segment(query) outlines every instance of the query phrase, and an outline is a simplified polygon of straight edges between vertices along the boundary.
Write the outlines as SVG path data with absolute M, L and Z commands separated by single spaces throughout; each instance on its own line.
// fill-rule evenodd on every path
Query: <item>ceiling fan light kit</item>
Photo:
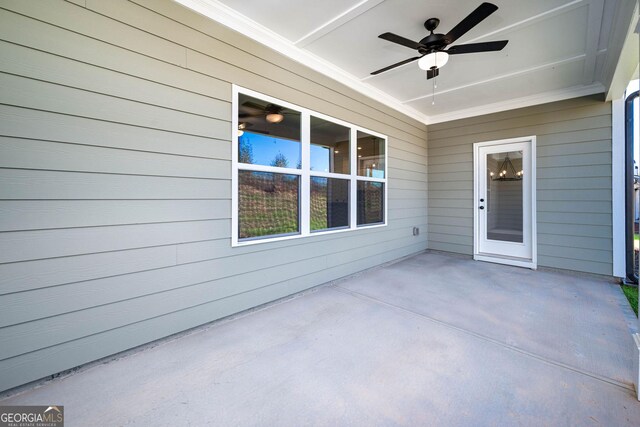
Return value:
M 448 52 L 438 51 L 427 54 L 418 60 L 418 65 L 420 69 L 425 70 L 429 70 L 433 68 L 439 68 L 443 66 L 448 62 L 449 56 Z
M 282 114 L 278 113 L 270 113 L 265 116 L 266 121 L 268 121 L 270 123 L 279 123 L 283 121 L 284 117 Z
M 434 33 L 440 22 L 439 18 L 430 18 L 424 22 L 424 27 L 431 33 L 417 42 L 389 32 L 378 35 L 380 38 L 418 51 L 419 55 L 399 62 L 373 72 L 370 75 L 376 75 L 417 60 L 419 69 L 427 71 L 427 79 L 433 79 L 439 75 L 439 69 L 447 63 L 450 55 L 497 51 L 502 50 L 508 42 L 507 40 L 466 44 L 449 46 L 497 10 L 497 6 L 488 2 L 484 2 L 446 34 Z
M 251 120 L 253 118 L 264 117 L 265 121 L 271 124 L 277 124 L 282 122 L 287 114 L 294 114 L 294 112 L 290 111 L 283 107 L 275 104 L 271 104 L 264 105 L 255 101 L 249 100 L 242 103 L 243 112 L 239 114 L 239 118 Z M 253 124 L 250 122 L 240 122 L 244 127 L 238 129 L 243 130 L 247 127 Z

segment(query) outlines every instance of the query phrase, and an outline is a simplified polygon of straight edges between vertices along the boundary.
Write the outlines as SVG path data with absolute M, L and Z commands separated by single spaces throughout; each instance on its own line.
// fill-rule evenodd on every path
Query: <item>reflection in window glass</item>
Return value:
M 301 128 L 300 124 L 301 116 L 300 112 L 239 93 L 238 122 L 238 161 L 241 163 L 301 169 L 301 146 L 300 142 Z
M 515 242 L 523 243 L 523 177 L 522 152 L 516 152 L 492 153 L 486 156 L 488 175 L 487 180 L 486 217 L 487 239 L 492 240 Z
M 311 231 L 336 228 L 349 226 L 349 180 L 318 177 L 311 177 Z
M 384 184 L 380 182 L 358 181 L 357 184 L 357 224 L 359 225 L 379 223 L 384 223 Z
M 238 174 L 239 194 L 238 202 L 239 228 L 239 238 L 244 239 L 272 235 L 299 233 L 299 176 L 295 175 L 264 172 L 247 171 L 239 170 Z
M 346 127 L 312 116 L 310 117 L 310 140 L 311 170 L 316 171 L 329 172 L 345 174 L 350 174 L 350 164 L 349 149 L 350 129 Z
M 239 145 L 239 162 L 244 163 L 299 169 L 301 168 L 300 146 L 299 142 L 287 140 L 245 131 L 240 138 Z
M 376 137 L 360 131 L 357 131 L 357 155 L 358 175 L 368 177 L 381 178 L 385 178 L 385 143 L 384 139 Z

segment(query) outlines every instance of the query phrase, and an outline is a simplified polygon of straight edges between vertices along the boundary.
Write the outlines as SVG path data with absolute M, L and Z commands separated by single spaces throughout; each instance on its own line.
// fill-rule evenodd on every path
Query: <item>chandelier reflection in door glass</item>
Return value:
M 496 153 L 487 155 L 487 169 L 491 179 L 487 179 L 487 239 L 493 240 L 523 243 L 523 191 L 522 180 L 524 175 L 521 150 L 512 152 Z
M 504 159 L 495 172 L 490 172 L 491 180 L 509 181 L 516 180 L 522 180 L 524 173 L 523 169 L 517 170 L 510 159 L 508 153 Z M 522 152 L 519 152 L 520 160 L 522 156 Z M 520 162 L 521 165 L 521 159 Z

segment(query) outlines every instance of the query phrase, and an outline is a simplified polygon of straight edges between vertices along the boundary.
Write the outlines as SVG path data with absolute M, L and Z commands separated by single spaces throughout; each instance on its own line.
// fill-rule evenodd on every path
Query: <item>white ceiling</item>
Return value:
M 493 0 L 499 9 L 453 44 L 509 39 L 508 45 L 501 52 L 455 55 L 440 71 L 434 96 L 433 80 L 426 81 L 424 72 L 413 62 L 373 77 L 370 72 L 416 55 L 416 51 L 378 38 L 381 33 L 392 32 L 416 41 L 428 34 L 422 24 L 427 18 L 436 17 L 442 20 L 436 32 L 446 33 L 478 6 L 482 0 L 175 0 L 193 9 L 249 36 L 392 107 L 428 124 L 606 91 L 621 48 L 613 43 L 622 39 L 616 32 L 627 34 L 628 25 L 619 25 L 622 3 L 628 10 L 629 0 Z

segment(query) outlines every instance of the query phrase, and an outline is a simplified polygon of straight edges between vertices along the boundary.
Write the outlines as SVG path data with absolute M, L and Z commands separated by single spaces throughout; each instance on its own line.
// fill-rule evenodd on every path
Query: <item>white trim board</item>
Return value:
M 303 47 L 322 37 L 338 27 L 362 14 L 372 8 L 383 2 L 385 0 L 363 0 L 344 12 L 326 22 L 294 42 L 294 46 Z
M 605 91 L 605 87 L 600 83 L 595 83 L 588 86 L 580 86 L 552 91 L 539 94 L 486 105 L 466 109 L 458 110 L 453 112 L 430 116 L 428 124 L 433 124 L 483 115 L 516 109 L 574 98 L 602 93 Z
M 586 60 L 586 54 L 581 54 L 576 56 L 548 63 L 537 65 L 537 66 L 504 74 L 497 75 L 487 79 L 449 88 L 439 91 L 418 96 L 402 101 L 403 104 L 409 104 L 419 100 L 461 90 L 467 89 L 480 84 L 488 83 L 498 81 L 507 78 L 540 72 L 541 70 L 550 69 L 564 64 Z
M 619 37 L 612 41 L 613 48 L 607 49 L 607 55 L 618 55 L 616 61 L 607 61 L 605 67 L 604 74 L 604 80 L 607 84 L 606 101 L 611 101 L 619 97 L 623 94 L 637 67 L 640 55 L 639 50 L 640 36 L 635 30 L 640 24 L 640 5 L 638 2 L 620 1 L 618 5 L 617 18 L 628 19 L 630 23 L 628 30 L 626 34 L 615 34 Z
M 625 222 L 626 222 L 625 207 L 625 153 L 626 149 L 625 144 L 625 96 L 612 102 L 612 225 L 613 277 L 626 278 Z
M 331 78 L 364 95 L 414 119 L 426 124 L 428 120 L 427 116 L 412 108 L 404 105 L 397 99 L 380 90 L 366 83 L 362 82 L 356 77 L 331 63 L 309 52 L 298 47 L 294 43 L 256 22 L 230 8 L 217 0 L 173 0 L 176 2 L 204 16 L 230 28 L 276 51 L 281 54 Z
M 607 89 L 601 84 L 581 85 L 512 100 L 430 116 L 424 114 L 402 101 L 373 86 L 367 82 L 371 77 L 360 78 L 348 72 L 302 48 L 313 38 L 347 21 L 380 3 L 380 0 L 363 0 L 352 8 L 317 28 L 297 41 L 291 41 L 229 7 L 218 0 L 173 0 L 178 3 L 202 15 L 242 34 L 293 60 L 329 77 L 366 96 L 426 125 L 442 122 L 498 112 L 510 109 L 524 107 L 603 92 Z M 474 40 L 493 35 L 517 25 L 526 25 L 537 20 L 573 9 L 588 3 L 584 0 L 573 0 L 566 4 L 520 22 L 472 39 Z M 592 19 L 599 14 L 593 12 Z M 593 56 L 594 52 L 590 52 L 587 57 Z

